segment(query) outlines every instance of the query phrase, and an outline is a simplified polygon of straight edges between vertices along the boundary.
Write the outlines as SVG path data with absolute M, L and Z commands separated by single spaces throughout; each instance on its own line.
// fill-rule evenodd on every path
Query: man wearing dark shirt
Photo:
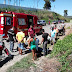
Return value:
M 10 51 L 13 52 L 14 43 L 15 39 L 15 32 L 14 34 L 15 27 L 12 27 L 12 28 L 8 30 L 8 35 L 10 43 Z
M 44 56 L 47 55 L 47 43 L 48 43 L 47 39 L 49 34 L 47 32 L 46 34 L 43 28 L 42 34 L 43 32 L 42 38 L 41 45 L 43 41 L 43 46 Z

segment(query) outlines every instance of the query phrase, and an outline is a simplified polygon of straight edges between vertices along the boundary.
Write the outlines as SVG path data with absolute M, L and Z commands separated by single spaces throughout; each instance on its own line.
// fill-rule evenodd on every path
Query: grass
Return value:
M 70 29 L 70 26 L 66 28 L 66 29 Z
M 32 60 L 31 61 L 32 57 L 32 54 L 28 55 L 29 56 L 22 58 L 24 59 L 20 59 L 22 60 L 16 63 L 12 66 L 9 68 L 8 68 L 7 72 L 16 72 L 16 70 L 21 69 L 25 70 L 23 69 L 29 69 L 31 66 L 36 67 Z
M 62 69 L 61 67 L 60 72 L 72 72 L 72 68 L 71 70 L 72 64 L 72 57 L 70 58 L 71 53 L 72 55 L 72 34 L 69 35 L 62 40 L 58 40 L 56 44 L 54 46 L 53 50 L 51 54 L 51 57 L 57 57 L 59 60 L 62 66 Z

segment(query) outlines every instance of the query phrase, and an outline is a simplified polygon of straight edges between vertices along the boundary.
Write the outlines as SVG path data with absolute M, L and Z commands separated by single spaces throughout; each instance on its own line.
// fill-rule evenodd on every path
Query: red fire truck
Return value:
M 17 33 L 20 29 L 24 29 L 25 34 L 27 37 L 28 33 L 28 28 L 29 28 L 31 24 L 33 24 L 33 28 L 34 28 L 36 33 L 37 33 L 41 32 L 42 28 L 42 26 L 37 24 L 37 21 L 38 19 L 36 15 L 31 15 L 22 13 L 8 12 L 1 12 L 0 15 L 0 34 L 5 34 L 5 39 L 7 36 L 7 32 L 10 28 L 14 26 L 16 28 L 15 33 Z

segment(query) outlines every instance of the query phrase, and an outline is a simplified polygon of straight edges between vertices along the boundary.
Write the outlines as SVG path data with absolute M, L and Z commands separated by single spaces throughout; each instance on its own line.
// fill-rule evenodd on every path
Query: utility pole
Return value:
M 55 4 L 54 7 L 53 11 L 55 11 Z
M 40 0 L 37 0 L 37 10 L 38 8 L 38 4 Z
M 17 6 L 18 4 L 18 0 L 16 0 L 15 3 Z
M 6 4 L 6 0 L 4 0 L 4 4 Z
M 25 1 L 23 0 L 19 0 L 19 7 L 20 5 L 20 1 Z
M 20 0 L 19 1 L 19 7 L 20 5 Z
M 14 0 L 14 6 L 16 6 L 18 1 L 19 0 Z
M 8 1 L 8 6 L 9 4 L 9 0 Z
M 34 5 L 33 8 L 35 8 L 35 0 L 32 1 L 34 1 Z
M 14 7 L 15 5 L 15 0 L 14 1 Z
M 10 5 L 10 1 L 12 0 L 8 0 L 8 5 Z

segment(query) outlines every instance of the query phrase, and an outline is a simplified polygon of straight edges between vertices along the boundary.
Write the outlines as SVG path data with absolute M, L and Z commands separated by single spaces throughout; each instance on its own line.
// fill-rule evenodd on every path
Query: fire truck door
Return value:
M 4 29 L 5 37 L 7 35 L 7 31 L 13 26 L 11 21 L 11 17 L 4 17 Z
M 27 16 L 28 20 L 28 28 L 30 28 L 30 24 L 31 25 L 35 24 L 33 22 L 33 16 Z

